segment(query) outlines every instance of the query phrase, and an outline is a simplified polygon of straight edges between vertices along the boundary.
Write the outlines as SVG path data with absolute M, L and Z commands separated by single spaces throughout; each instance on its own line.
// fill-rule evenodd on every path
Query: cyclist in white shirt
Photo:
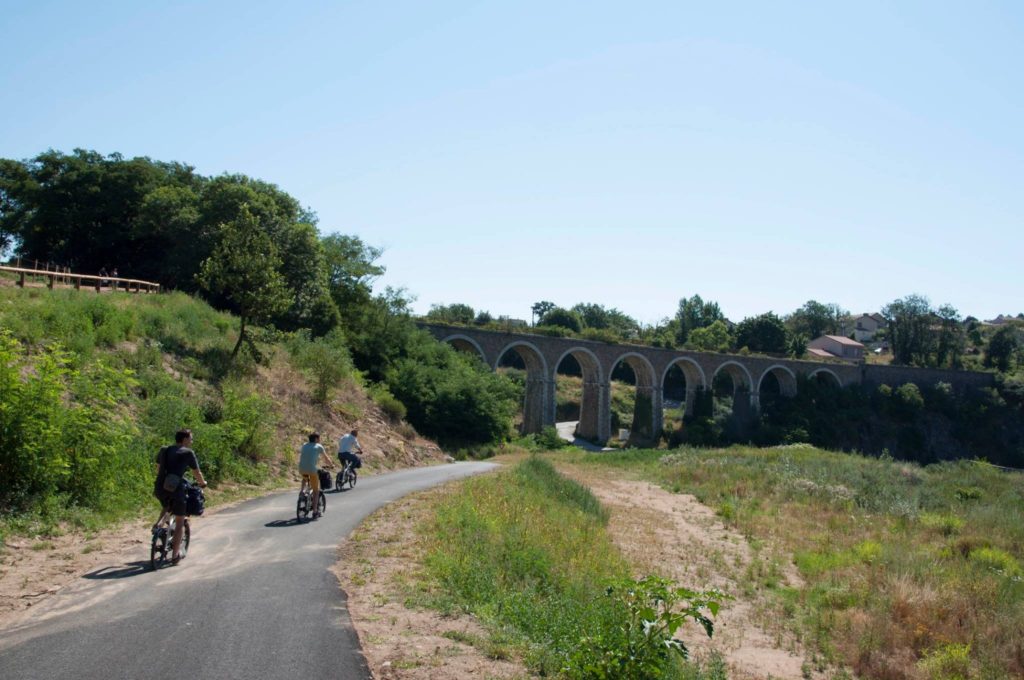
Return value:
M 355 451 L 362 455 L 363 451 L 358 439 L 358 430 L 354 429 L 339 439 L 338 454 L 339 458 L 343 466 L 347 462 L 351 463 L 353 468 L 357 468 L 361 467 L 361 460 Z

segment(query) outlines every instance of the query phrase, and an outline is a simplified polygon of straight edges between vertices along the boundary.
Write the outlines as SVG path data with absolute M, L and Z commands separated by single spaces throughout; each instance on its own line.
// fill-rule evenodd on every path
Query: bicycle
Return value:
M 160 569 L 168 563 L 173 563 L 173 539 L 176 527 L 176 517 L 167 506 L 152 529 L 152 535 L 150 559 L 150 566 L 152 570 Z M 205 499 L 200 485 L 189 484 L 188 480 L 182 480 L 181 484 L 185 485 L 186 507 L 189 515 L 203 515 Z M 189 547 L 191 529 L 188 514 L 183 519 L 183 533 L 179 553 L 179 561 L 185 557 Z
M 343 491 L 347 483 L 350 489 L 355 487 L 357 480 L 357 469 L 352 465 L 351 461 L 346 461 L 342 469 L 337 474 L 335 481 L 335 489 L 338 491 Z
M 296 509 L 296 520 L 299 522 L 309 519 L 309 515 L 312 510 L 312 490 L 307 479 L 303 476 L 302 486 L 299 493 Z M 326 498 L 323 489 L 320 490 L 318 503 L 317 514 L 323 515 L 326 509 Z
M 150 566 L 152 570 L 158 570 L 172 561 L 173 545 L 173 538 L 176 527 L 176 518 L 169 510 L 165 510 L 152 531 L 152 538 L 150 560 Z M 180 547 L 180 554 L 182 558 L 186 555 L 190 542 L 190 525 L 188 517 L 184 517 L 183 534 Z

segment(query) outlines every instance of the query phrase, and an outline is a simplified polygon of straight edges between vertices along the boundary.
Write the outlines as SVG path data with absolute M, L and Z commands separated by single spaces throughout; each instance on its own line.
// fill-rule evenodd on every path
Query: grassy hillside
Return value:
M 961 461 L 926 466 L 824 451 L 806 444 L 763 449 L 740 447 L 713 450 L 684 448 L 672 452 L 646 451 L 574 456 L 578 462 L 642 474 L 677 492 L 691 493 L 748 537 L 763 558 L 747 575 L 747 588 L 768 592 L 777 607 L 765 615 L 768 624 L 790 629 L 826 662 L 844 664 L 863 678 L 889 679 L 1016 678 L 1024 676 L 1024 474 L 1003 472 L 983 463 Z M 805 582 L 802 587 L 782 587 L 781 572 L 794 564 Z
M 319 429 L 328 440 L 359 423 L 371 467 L 388 467 L 440 456 L 440 451 L 403 422 L 385 390 L 368 394 L 343 342 L 335 335 L 312 342 L 306 335 L 261 333 L 256 348 L 230 363 L 230 353 L 237 336 L 238 320 L 184 294 L 136 295 L 4 287 L 0 287 L 0 450 L 0 534 L 54 532 L 63 522 L 92 526 L 157 508 L 151 496 L 154 453 L 181 427 L 191 427 L 213 503 L 230 489 L 276 485 L 292 477 L 295 450 L 308 430 Z M 373 399 L 390 408 L 386 414 Z

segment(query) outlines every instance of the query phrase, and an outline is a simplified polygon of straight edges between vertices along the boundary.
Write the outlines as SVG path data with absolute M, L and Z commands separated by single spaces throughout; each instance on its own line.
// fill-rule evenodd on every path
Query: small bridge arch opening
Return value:
M 809 374 L 808 378 L 814 382 L 820 387 L 839 389 L 842 385 L 842 382 L 836 373 L 827 368 L 819 368 Z
M 670 363 L 663 373 L 661 380 L 662 397 L 666 412 L 666 421 L 670 417 L 681 420 L 683 416 L 693 415 L 695 402 L 701 392 L 707 388 L 706 379 L 703 370 L 697 362 L 688 357 L 681 357 Z
M 793 371 L 783 365 L 773 365 L 764 370 L 759 380 L 756 393 L 759 401 L 762 405 L 767 401 L 777 400 L 783 398 L 790 398 L 797 395 L 797 378 Z
M 748 369 L 737 361 L 730 360 L 719 365 L 715 371 L 712 380 L 712 386 L 714 405 L 713 410 L 715 419 L 723 422 L 727 430 L 732 430 L 732 437 L 738 436 L 741 430 L 753 419 L 754 411 L 751 401 L 754 384 Z
M 478 358 L 486 364 L 487 362 L 485 353 L 476 341 L 464 335 L 453 335 L 442 340 L 458 351 L 473 355 Z
M 642 354 L 630 352 L 617 358 L 612 365 L 611 379 L 613 383 L 612 388 L 614 402 L 614 391 L 619 390 L 626 398 L 632 391 L 633 401 L 632 414 L 619 414 L 619 427 L 623 426 L 622 419 L 627 421 L 630 432 L 630 443 L 638 445 L 653 445 L 660 432 L 662 424 L 659 420 L 661 416 L 662 398 L 661 386 L 657 379 L 651 362 Z M 612 427 L 615 428 L 616 414 L 612 414 Z
M 553 385 L 543 353 L 529 341 L 515 341 L 502 348 L 495 361 L 494 370 L 506 369 L 512 379 L 523 385 L 523 397 L 522 418 L 520 429 L 523 433 L 539 433 L 548 419 L 545 418 L 548 410 L 554 408 L 553 399 L 548 395 Z
M 576 347 L 565 351 L 558 360 L 555 370 L 556 376 L 555 394 L 556 404 L 555 420 L 559 422 L 577 421 L 575 435 L 593 441 L 601 440 L 601 422 L 608 408 L 607 390 L 599 359 L 588 348 Z

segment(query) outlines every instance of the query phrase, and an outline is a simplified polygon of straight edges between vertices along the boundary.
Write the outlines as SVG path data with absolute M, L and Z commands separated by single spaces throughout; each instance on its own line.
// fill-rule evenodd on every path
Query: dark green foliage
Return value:
M 835 303 L 824 304 L 814 300 L 810 300 L 786 318 L 786 325 L 791 334 L 795 336 L 802 336 L 806 339 L 814 339 L 824 335 L 841 335 L 843 319 L 849 314 Z
M 550 326 L 563 328 L 578 334 L 582 330 L 583 324 L 578 314 L 572 311 L 563 308 L 555 307 L 543 315 L 538 323 L 543 326 Z
M 991 336 L 984 357 L 984 366 L 991 368 L 995 368 L 1004 373 L 1010 370 L 1020 346 L 1020 342 L 1018 336 L 1019 330 L 1015 325 L 1007 324 L 998 328 Z
M 614 308 L 609 309 L 599 304 L 587 303 L 580 303 L 573 306 L 570 311 L 575 312 L 581 319 L 584 328 L 607 331 L 610 337 L 621 339 L 631 338 L 637 335 L 640 326 L 635 320 L 619 310 Z
M 966 336 L 957 310 L 949 305 L 943 305 L 937 310 L 932 309 L 927 298 L 919 295 L 912 295 L 897 300 L 884 307 L 881 312 L 886 318 L 888 325 L 887 331 L 895 363 L 922 366 L 960 368 L 966 341 Z
M 909 382 L 894 389 L 884 385 L 874 391 L 859 385 L 841 388 L 813 380 L 800 379 L 796 397 L 764 400 L 753 440 L 762 445 L 806 441 L 820 447 L 879 455 L 887 451 L 897 458 L 925 463 L 969 457 L 983 458 L 997 464 L 1024 469 L 1024 429 L 1020 403 L 1010 402 L 995 391 L 955 393 L 947 383 L 922 388 Z
M 422 434 L 435 438 L 444 445 L 459 446 L 499 441 L 510 436 L 512 418 L 517 409 L 517 389 L 506 377 L 492 372 L 478 360 L 437 342 L 424 332 L 416 331 L 410 335 L 402 356 L 394 361 L 386 371 L 386 381 L 394 396 L 407 407 L 407 420 Z
M 745 319 L 735 328 L 735 343 L 737 347 L 745 347 L 754 352 L 777 354 L 787 354 L 788 344 L 786 329 L 781 319 L 773 313 L 769 312 L 758 316 Z

